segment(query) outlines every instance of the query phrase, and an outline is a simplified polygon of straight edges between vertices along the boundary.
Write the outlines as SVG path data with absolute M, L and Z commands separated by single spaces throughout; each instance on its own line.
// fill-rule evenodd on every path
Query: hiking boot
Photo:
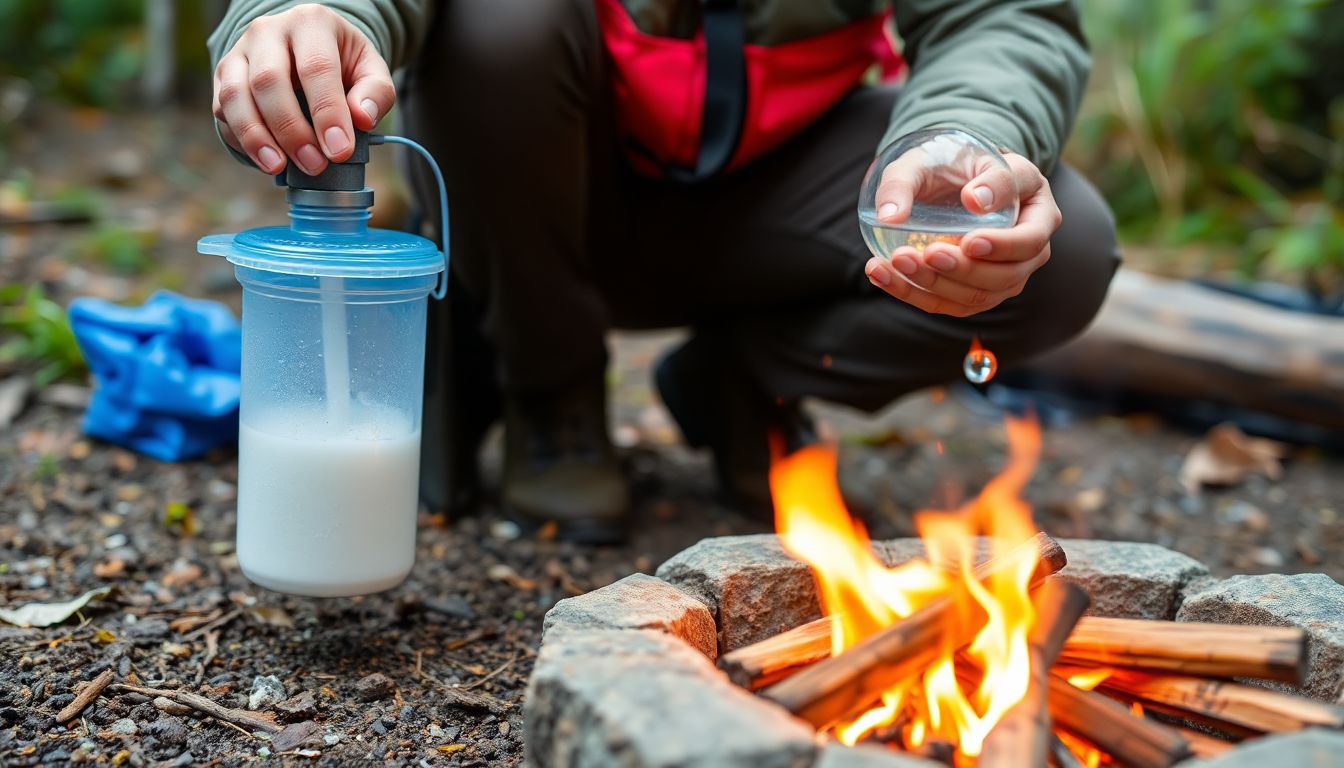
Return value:
M 770 434 L 778 435 L 786 454 L 817 441 L 813 424 L 796 401 L 775 401 L 766 395 L 747 370 L 727 352 L 724 343 L 701 333 L 663 358 L 657 365 L 654 377 L 660 396 L 692 448 L 711 448 L 720 485 L 731 504 L 751 516 L 769 521 L 774 516 L 768 479 L 771 460 Z
M 558 539 L 588 544 L 613 544 L 624 540 L 628 529 L 630 506 L 629 490 L 609 438 L 604 377 L 601 373 L 577 386 L 542 394 L 510 395 L 505 397 L 505 461 L 501 494 L 505 511 L 527 527 L 538 528 L 554 522 Z

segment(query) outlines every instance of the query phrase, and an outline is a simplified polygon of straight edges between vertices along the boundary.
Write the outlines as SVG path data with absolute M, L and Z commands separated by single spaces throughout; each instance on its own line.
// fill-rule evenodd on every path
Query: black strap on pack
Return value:
M 702 27 L 706 44 L 706 85 L 698 159 L 693 169 L 675 167 L 666 169 L 669 178 L 684 183 L 696 183 L 714 177 L 726 167 L 736 151 L 745 119 L 747 103 L 747 85 L 744 53 L 745 35 L 743 15 L 738 0 L 702 0 Z

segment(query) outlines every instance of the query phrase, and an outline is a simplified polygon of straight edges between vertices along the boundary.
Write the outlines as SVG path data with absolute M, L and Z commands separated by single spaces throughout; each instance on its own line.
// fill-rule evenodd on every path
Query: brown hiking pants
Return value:
M 1095 188 L 1062 164 L 1049 176 L 1064 222 L 1052 240 L 1053 258 L 1031 278 L 1022 295 L 966 320 L 924 313 L 871 286 L 862 269 L 868 256 L 855 216 L 859 186 L 900 94 L 897 88 L 858 87 L 818 122 L 766 157 L 712 182 L 691 187 L 645 179 L 626 169 L 615 130 L 605 58 L 591 0 L 449 0 L 441 6 L 424 50 L 408 75 L 403 106 L 407 132 L 428 147 L 445 167 L 451 215 L 452 278 L 480 311 L 479 325 L 497 354 L 496 376 L 505 391 L 541 391 L 591 377 L 605 365 L 607 329 L 688 326 L 727 342 L 767 395 L 788 399 L 811 396 L 873 410 L 912 390 L 957 378 L 971 336 L 977 333 L 1007 366 L 1059 344 L 1082 330 L 1097 312 L 1118 261 L 1112 218 Z M 421 203 L 435 200 L 426 173 L 414 174 Z

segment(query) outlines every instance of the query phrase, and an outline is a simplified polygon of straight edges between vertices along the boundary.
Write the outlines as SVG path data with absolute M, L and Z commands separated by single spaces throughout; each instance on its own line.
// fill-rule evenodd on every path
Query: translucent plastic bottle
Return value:
M 407 234 L 367 228 L 372 190 L 303 189 L 304 177 L 290 180 L 290 226 L 258 228 L 235 235 L 212 235 L 199 241 L 200 252 L 227 257 L 243 287 L 242 396 L 240 422 L 237 554 L 243 573 L 255 583 L 273 590 L 312 596 L 358 595 L 387 589 L 404 580 L 414 562 L 427 301 L 445 267 L 442 254 L 432 242 Z

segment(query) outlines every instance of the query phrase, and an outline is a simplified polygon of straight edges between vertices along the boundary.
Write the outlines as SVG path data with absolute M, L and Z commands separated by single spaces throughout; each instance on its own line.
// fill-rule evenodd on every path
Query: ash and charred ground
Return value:
M 651 572 L 665 558 L 705 536 L 765 531 L 769 525 L 742 517 L 717 501 L 707 459 L 684 449 L 648 385 L 648 367 L 676 333 L 614 337 L 613 422 L 639 500 L 636 534 L 627 546 L 594 550 L 521 536 L 490 507 L 463 521 L 422 516 L 417 563 L 409 581 L 391 592 L 359 599 L 309 600 L 270 593 L 246 582 L 232 552 L 237 459 L 230 453 L 168 466 L 80 436 L 77 389 L 46 388 L 0 436 L 0 606 L 66 599 L 103 585 L 116 590 L 65 624 L 41 630 L 0 627 L 0 758 L 10 766 L 83 762 L 230 764 L 263 757 L 273 746 L 208 718 L 164 712 L 142 696 L 106 693 L 71 724 L 54 722 L 78 684 L 109 668 L 145 686 L 193 690 L 225 706 L 243 709 L 258 677 L 277 677 L 293 717 L 317 722 L 312 758 L 289 758 L 336 765 L 371 760 L 400 765 L 513 765 L 522 758 L 522 698 L 547 608 L 564 597 L 605 585 L 633 571 Z M 13 148 L 16 167 L 26 169 L 40 197 L 79 184 L 101 197 L 105 221 L 150 233 L 156 244 L 140 275 L 118 276 L 108 265 L 78 257 L 91 226 L 45 226 L 0 230 L 0 281 L 41 283 L 62 302 L 88 292 L 133 302 L 160 284 L 238 304 L 229 269 L 193 251 L 196 236 L 284 220 L 281 197 L 262 178 L 233 165 L 215 145 L 205 110 L 147 119 L 41 109 Z M 1057 536 L 1155 541 L 1204 561 L 1216 574 L 1319 571 L 1344 580 L 1344 460 L 1312 449 L 1294 449 L 1278 482 L 1253 476 L 1237 487 L 1191 496 L 1176 481 L 1182 458 L 1200 438 L 1141 416 L 1084 420 L 1045 428 L 1043 460 L 1027 492 L 1042 528 Z M 951 505 L 982 484 L 1003 461 L 1004 435 L 997 416 L 955 391 L 913 396 L 876 419 L 822 407 L 821 418 L 840 439 L 843 485 L 861 503 L 877 537 L 910 535 L 916 508 Z M 194 531 L 163 523 L 169 509 L 190 511 Z M 387 676 L 390 687 L 361 681 L 374 672 Z M 22 366 L 9 366 L 0 379 L 26 375 Z

